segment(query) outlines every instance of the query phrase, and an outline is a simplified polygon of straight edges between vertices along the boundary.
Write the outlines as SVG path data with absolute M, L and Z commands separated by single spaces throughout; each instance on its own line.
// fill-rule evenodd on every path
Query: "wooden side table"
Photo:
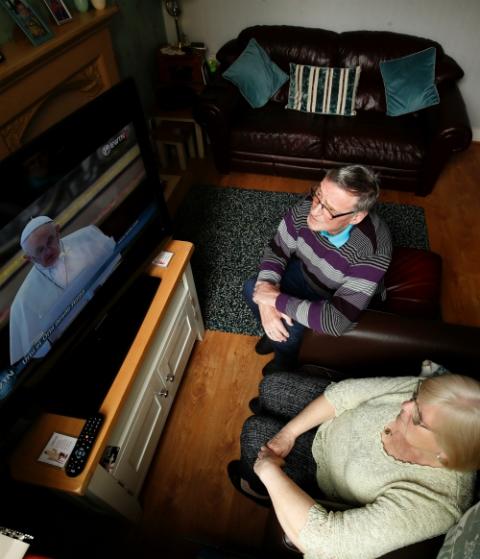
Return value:
M 197 94 L 201 92 L 205 86 L 202 69 L 205 59 L 204 53 L 163 54 L 160 47 L 157 52 L 157 65 L 158 77 L 160 84 L 172 86 L 190 86 Z
M 166 146 L 172 146 L 175 148 L 180 168 L 185 171 L 187 167 L 187 161 L 185 147 L 187 144 L 188 154 L 189 157 L 195 157 L 194 132 L 194 128 L 192 124 L 187 122 L 169 121 L 163 120 L 158 127 L 153 130 L 152 135 L 156 145 L 161 165 L 165 169 L 168 165 L 168 160 Z
M 203 132 L 201 126 L 194 120 L 190 107 L 185 109 L 181 109 L 168 111 L 161 111 L 159 110 L 155 111 L 153 116 L 155 125 L 159 125 L 164 121 L 172 121 L 193 123 L 195 130 L 195 137 L 198 157 L 203 159 L 205 155 L 203 136 Z

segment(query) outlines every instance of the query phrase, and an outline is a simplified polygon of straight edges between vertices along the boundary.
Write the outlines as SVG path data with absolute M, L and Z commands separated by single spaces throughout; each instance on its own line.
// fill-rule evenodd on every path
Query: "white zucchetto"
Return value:
M 26 253 L 25 243 L 30 235 L 38 228 L 43 225 L 48 223 L 52 223 L 54 221 L 50 217 L 46 216 L 38 216 L 33 218 L 27 223 L 22 232 L 20 242 L 22 248 Z

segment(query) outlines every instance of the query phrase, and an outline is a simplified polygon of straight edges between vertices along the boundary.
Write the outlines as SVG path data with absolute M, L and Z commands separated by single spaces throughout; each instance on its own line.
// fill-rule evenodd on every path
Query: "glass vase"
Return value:
M 93 5 L 96 10 L 103 10 L 106 6 L 106 0 L 91 0 L 92 5 Z
M 87 11 L 89 7 L 89 1 L 87 0 L 74 0 L 74 4 L 77 10 L 82 13 Z

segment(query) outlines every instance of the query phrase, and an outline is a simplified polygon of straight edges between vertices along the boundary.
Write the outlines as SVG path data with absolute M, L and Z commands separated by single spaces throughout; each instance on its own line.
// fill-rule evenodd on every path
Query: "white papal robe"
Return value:
M 113 258 L 113 254 L 116 244 L 113 238 L 106 236 L 93 224 L 68 235 L 61 239 L 62 250 L 61 256 L 55 265 L 65 265 L 66 286 L 64 287 L 55 282 L 45 270 L 34 265 L 18 290 L 10 310 L 10 360 L 12 364 L 28 354 L 32 346 L 57 320 L 108 259 L 113 259 L 87 289 L 79 302 L 64 318 L 45 343 L 35 352 L 35 357 L 43 357 L 50 349 L 52 344 L 78 314 L 92 296 L 96 288 L 103 284 L 119 261 L 120 257 Z

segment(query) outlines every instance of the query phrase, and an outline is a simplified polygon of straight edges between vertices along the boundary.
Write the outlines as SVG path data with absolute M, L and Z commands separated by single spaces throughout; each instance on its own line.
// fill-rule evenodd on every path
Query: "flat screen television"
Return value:
M 105 395 L 133 339 L 159 283 L 146 275 L 144 270 L 170 233 L 170 222 L 149 140 L 147 127 L 134 82 L 129 79 L 115 86 L 42 134 L 0 163 L 1 204 L 0 213 L 0 415 L 4 436 L 20 416 L 45 410 L 83 417 L 95 412 Z

